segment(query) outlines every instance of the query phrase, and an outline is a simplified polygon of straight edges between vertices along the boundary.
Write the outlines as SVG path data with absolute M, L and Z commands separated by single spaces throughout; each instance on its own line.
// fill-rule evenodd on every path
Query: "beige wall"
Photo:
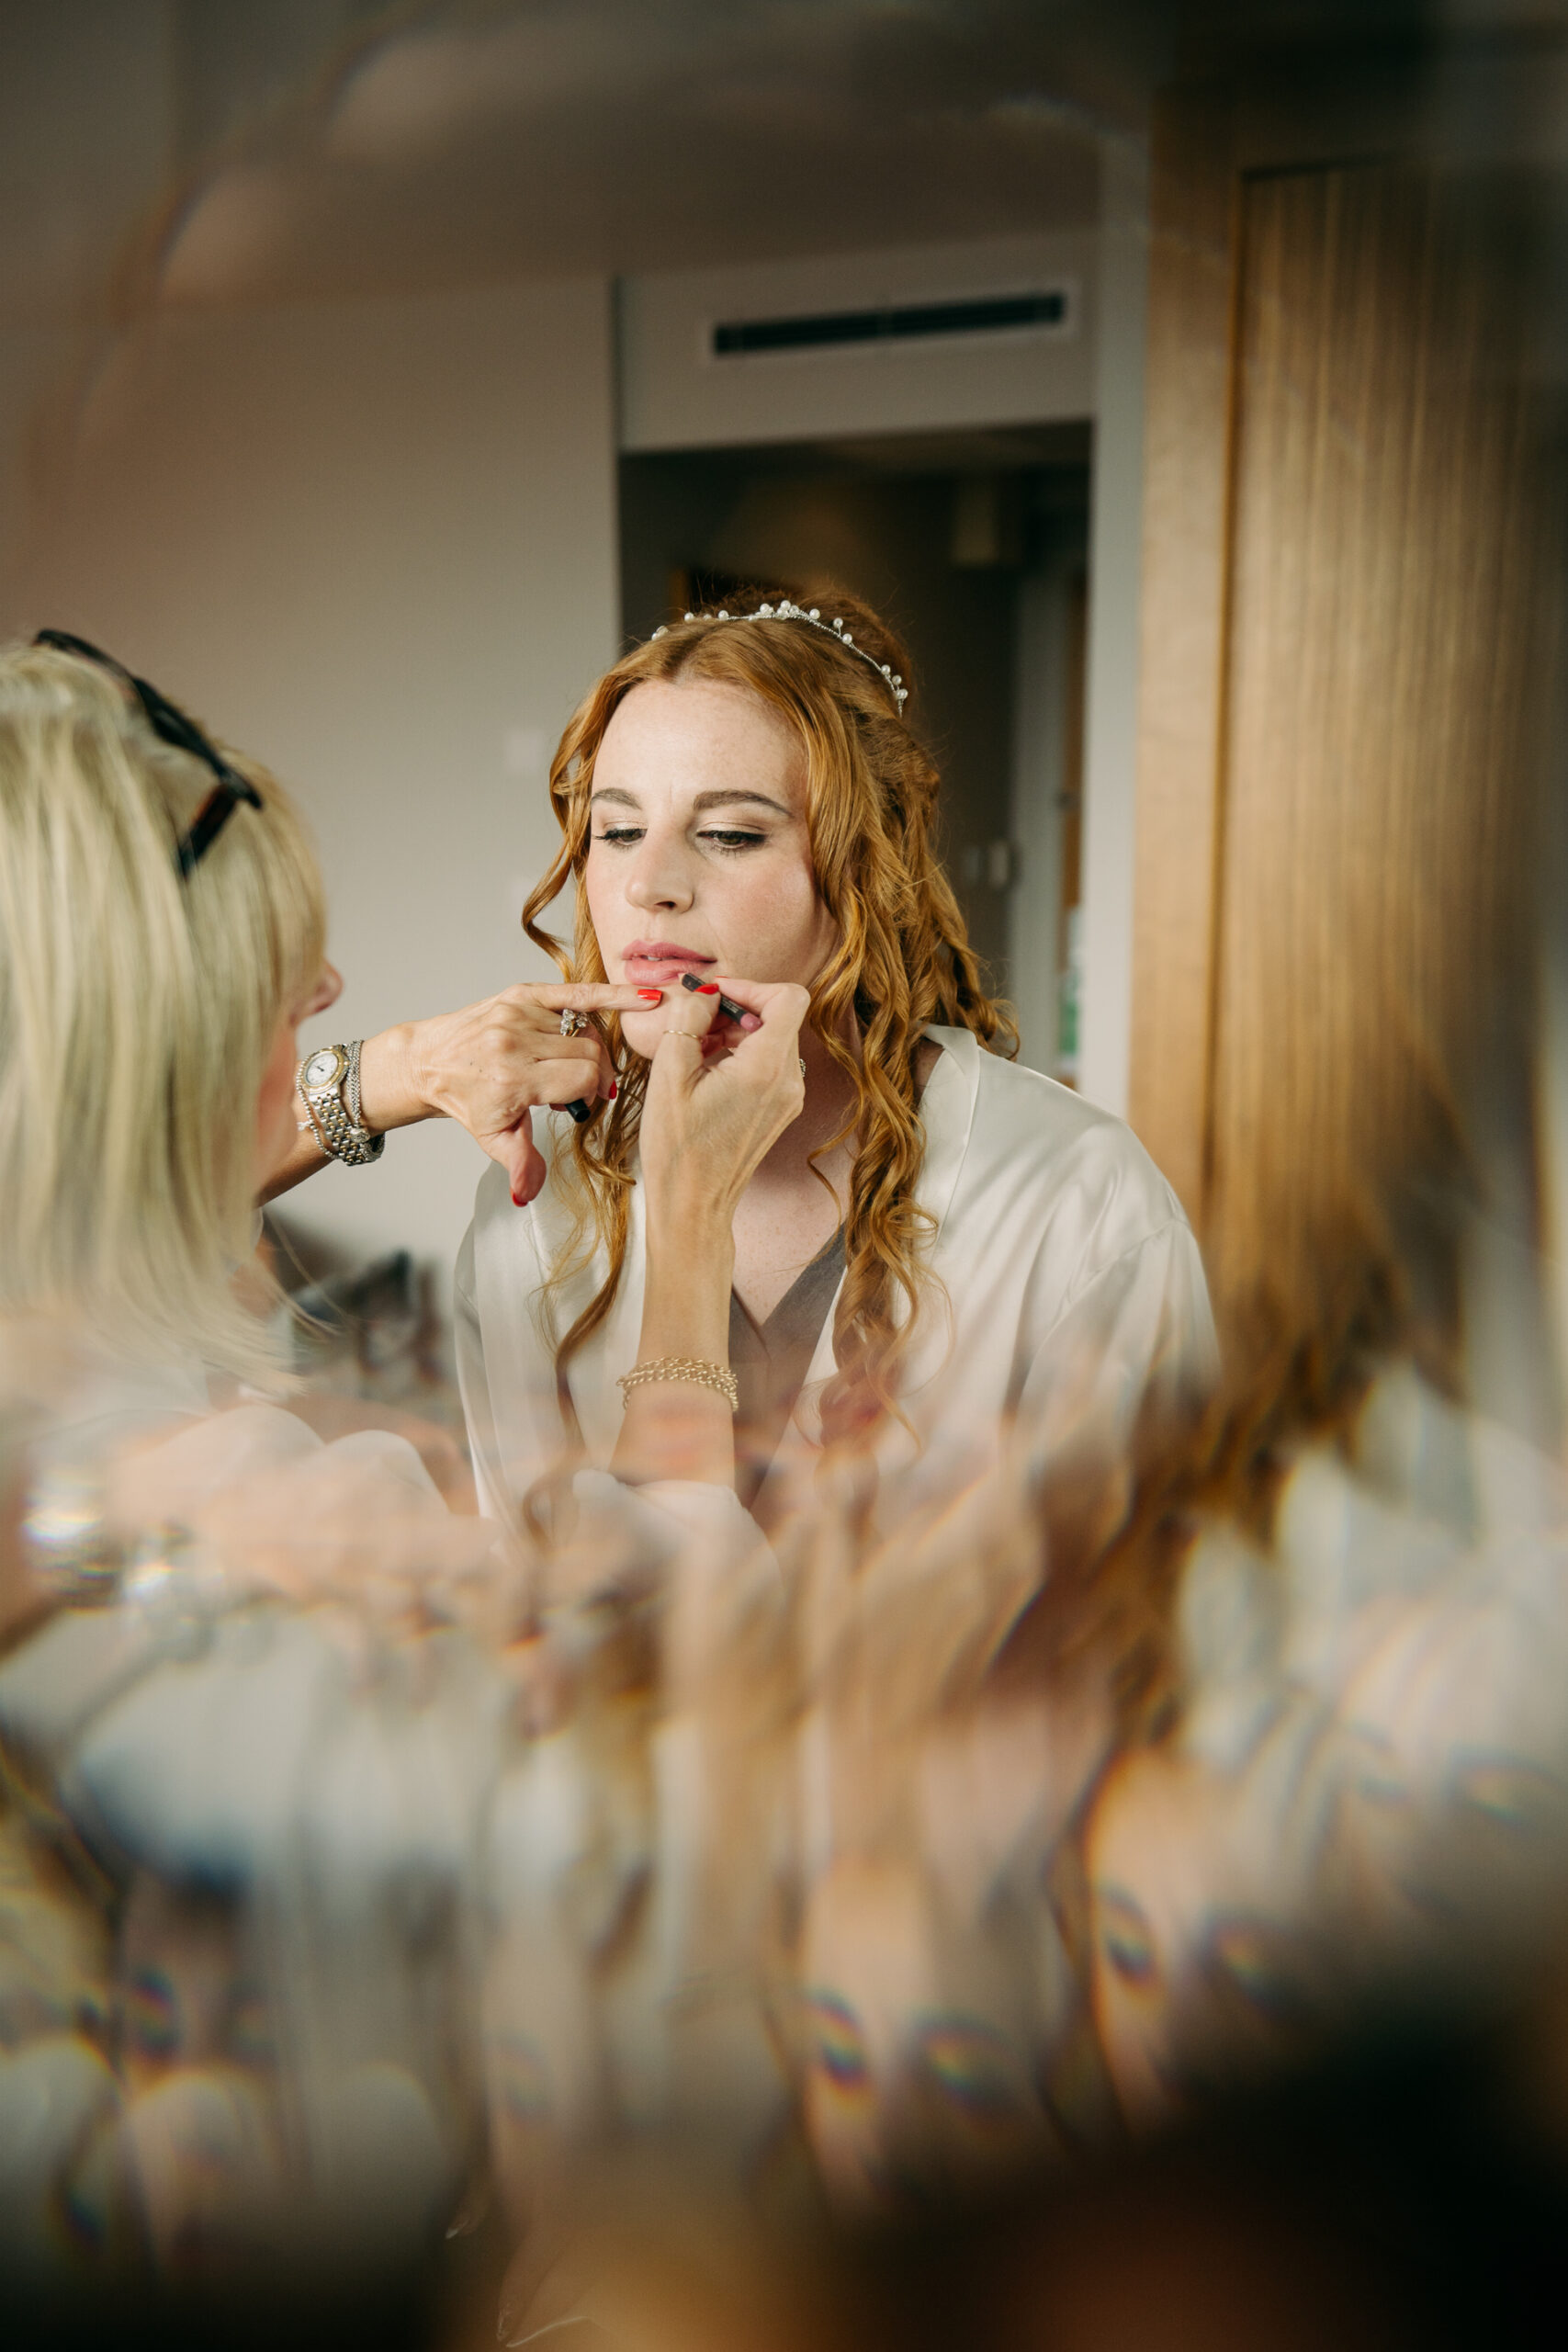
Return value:
M 10 627 L 52 622 L 101 641 L 299 786 L 321 839 L 345 997 L 317 1035 L 354 1035 L 492 991 L 541 967 L 516 929 L 523 891 L 546 862 L 553 830 L 543 797 L 547 753 L 581 691 L 615 650 L 617 600 L 609 294 L 601 279 L 396 300 L 164 319 L 124 338 L 89 392 L 68 458 L 34 503 L 32 550 L 7 601 Z M 395 1138 L 378 1168 L 327 1171 L 294 1198 L 299 1218 L 359 1256 L 404 1243 L 446 1270 L 465 1225 L 479 1159 L 457 1129 L 431 1126 Z

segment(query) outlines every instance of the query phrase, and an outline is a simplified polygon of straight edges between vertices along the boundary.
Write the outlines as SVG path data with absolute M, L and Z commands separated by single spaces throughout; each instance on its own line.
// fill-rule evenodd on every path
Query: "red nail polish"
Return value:
M 663 992 L 661 989 L 646 988 L 637 989 L 638 996 L 646 1002 L 656 1003 L 661 1001 Z
M 717 984 L 712 983 L 701 984 L 697 992 L 706 994 L 719 994 Z
M 612 1102 L 617 1098 L 618 1087 L 615 1082 L 612 1081 L 609 1088 L 609 1098 Z
M 526 1204 L 522 1194 L 513 1189 L 511 1195 L 513 1206 L 521 1207 Z

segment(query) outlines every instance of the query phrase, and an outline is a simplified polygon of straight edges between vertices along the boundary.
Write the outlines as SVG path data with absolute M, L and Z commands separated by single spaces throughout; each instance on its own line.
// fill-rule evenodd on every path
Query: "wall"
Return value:
M 1073 718 L 1081 723 L 1083 688 L 1081 644 L 1075 644 L 1074 603 L 1085 571 L 1086 517 L 1062 499 L 1059 512 L 1039 518 L 1035 559 L 1019 580 L 1014 611 L 1012 756 L 1009 829 L 1019 866 L 1008 902 L 1008 988 L 1020 1029 L 1020 1059 L 1045 1074 L 1077 1081 L 1077 1057 L 1062 1052 L 1062 995 L 1066 942 L 1063 935 L 1065 834 L 1069 797 L 1082 795 L 1081 758 L 1074 759 Z
M 404 300 L 161 318 L 123 338 L 86 399 L 67 465 L 35 516 L 35 550 L 13 599 L 12 626 L 54 622 L 104 643 L 297 786 L 318 830 L 333 915 L 332 949 L 348 985 L 315 1037 L 349 1036 L 475 999 L 542 969 L 516 929 L 522 898 L 551 848 L 543 780 L 549 750 L 581 691 L 615 650 L 617 605 L 609 300 L 604 282 L 580 280 Z M 404 1243 L 445 1270 L 461 1236 L 480 1162 L 470 1140 L 455 1127 L 430 1125 L 395 1137 L 377 1168 L 324 1171 L 291 1202 L 299 1222 L 355 1257 Z

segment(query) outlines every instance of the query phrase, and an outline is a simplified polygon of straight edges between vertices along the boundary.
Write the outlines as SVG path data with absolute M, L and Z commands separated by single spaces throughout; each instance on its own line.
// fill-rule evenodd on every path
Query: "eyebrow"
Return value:
M 739 804 L 757 805 L 793 821 L 794 812 L 770 797 L 741 788 L 710 790 L 696 795 L 692 805 L 694 812 L 705 812 L 715 808 Z M 604 802 L 637 809 L 641 805 L 635 795 L 623 789 L 609 787 L 592 793 L 590 806 Z

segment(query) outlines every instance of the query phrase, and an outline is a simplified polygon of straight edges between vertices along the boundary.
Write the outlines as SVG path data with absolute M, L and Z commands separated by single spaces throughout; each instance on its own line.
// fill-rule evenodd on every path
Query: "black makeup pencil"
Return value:
M 583 1124 L 592 1116 L 593 1105 L 580 1098 L 567 1103 L 564 1107 L 577 1124 Z M 719 992 L 719 1008 L 721 1014 L 739 1023 L 745 1016 L 747 1010 Z M 689 992 L 699 992 L 705 984 L 693 972 L 689 970 L 682 974 L 682 984 Z
M 743 1019 L 747 1009 L 740 1006 L 720 992 L 719 997 L 719 1009 L 724 1015 L 732 1021 L 739 1023 Z M 695 973 L 689 970 L 682 974 L 682 984 L 689 992 L 699 992 L 705 985 Z

